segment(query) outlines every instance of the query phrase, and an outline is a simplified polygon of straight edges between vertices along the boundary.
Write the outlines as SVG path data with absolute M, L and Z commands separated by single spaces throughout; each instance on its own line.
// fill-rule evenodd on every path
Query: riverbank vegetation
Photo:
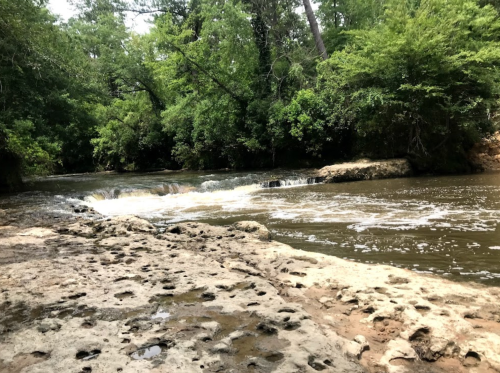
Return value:
M 78 13 L 65 24 L 47 10 L 46 0 L 0 0 L 0 184 L 15 186 L 23 175 L 102 170 L 139 170 L 155 168 L 247 168 L 321 164 L 361 156 L 378 158 L 407 157 L 422 172 L 460 172 L 469 169 L 466 153 L 473 143 L 495 129 L 491 119 L 498 108 L 500 81 L 500 5 L 499 1 L 451 0 L 318 0 L 316 9 L 306 0 L 74 0 Z M 139 35 L 125 26 L 127 15 L 151 14 L 153 25 L 148 33 Z

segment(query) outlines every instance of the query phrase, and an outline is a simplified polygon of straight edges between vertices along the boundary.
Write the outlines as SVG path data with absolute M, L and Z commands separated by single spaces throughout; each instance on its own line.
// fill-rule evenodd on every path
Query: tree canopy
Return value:
M 423 172 L 458 172 L 468 170 L 467 149 L 477 140 L 495 129 L 491 119 L 499 104 L 500 25 L 497 1 L 471 0 L 318 0 L 315 13 L 309 1 L 289 0 L 73 0 L 79 12 L 65 24 L 49 12 L 45 0 L 0 0 L 0 157 L 5 161 L 0 171 L 0 185 L 15 185 L 23 175 L 102 170 L 137 170 L 185 167 L 197 169 L 292 166 L 308 166 L 360 156 L 381 157 L 407 157 Z M 149 33 L 140 35 L 126 27 L 126 16 L 150 13 L 153 22 Z

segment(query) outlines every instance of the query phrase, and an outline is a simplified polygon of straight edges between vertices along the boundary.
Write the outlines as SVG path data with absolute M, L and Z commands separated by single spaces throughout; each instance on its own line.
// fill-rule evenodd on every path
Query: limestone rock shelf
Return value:
M 469 154 L 469 158 L 472 163 L 479 169 L 486 171 L 500 171 L 500 132 L 496 132 L 491 136 L 482 140 L 474 145 L 474 147 L 470 150 Z
M 355 162 L 350 162 L 328 166 L 325 167 L 319 170 L 316 177 L 327 183 L 334 183 L 355 181 L 392 178 L 407 177 L 412 175 L 412 170 L 409 162 L 405 159 L 391 159 L 378 161 L 366 160 L 362 160 Z
M 197 223 L 182 223 L 161 232 L 147 222 L 131 216 L 98 221 L 82 220 L 49 227 L 24 228 L 5 226 L 1 229 L 0 252 L 14 254 L 0 266 L 0 372 L 217 372 L 387 372 L 454 372 L 487 373 L 500 371 L 500 289 L 452 282 L 388 266 L 360 264 L 325 255 L 300 251 L 270 239 L 266 227 L 253 222 L 244 222 L 226 228 Z

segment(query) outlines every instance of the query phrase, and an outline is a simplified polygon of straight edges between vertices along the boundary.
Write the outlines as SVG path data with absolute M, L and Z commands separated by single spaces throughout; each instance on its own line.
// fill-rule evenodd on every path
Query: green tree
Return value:
M 330 53 L 344 48 L 349 40 L 349 36 L 345 31 L 360 29 L 368 29 L 374 27 L 383 20 L 386 0 L 319 0 L 319 8 L 317 13 L 324 31 L 323 32 L 324 37 L 327 48 Z
M 271 163 L 286 131 L 277 128 L 281 122 L 268 119 L 282 101 L 290 99 L 298 87 L 304 87 L 305 72 L 314 73 L 314 45 L 305 24 L 294 11 L 298 3 L 290 0 L 263 1 L 253 0 L 244 2 L 234 1 L 204 1 L 193 3 L 187 10 L 187 17 L 180 21 L 175 14 L 166 13 L 158 18 L 152 34 L 158 55 L 152 63 L 155 78 L 163 86 L 162 90 L 167 109 L 163 112 L 163 121 L 166 131 L 174 137 L 175 143 L 174 154 L 177 160 L 185 166 L 197 168 L 260 166 Z
M 125 15 L 120 10 L 123 4 L 107 0 L 87 0 L 78 4 L 80 14 L 71 21 L 69 31 L 80 39 L 80 43 L 92 62 L 92 69 L 100 79 L 100 83 L 107 95 L 93 107 L 93 116 L 97 122 L 95 135 L 92 141 L 94 158 L 98 168 L 122 170 L 144 169 L 170 166 L 171 150 L 167 135 L 161 130 L 160 115 L 165 106 L 148 62 L 153 56 L 153 46 L 147 36 L 140 36 L 130 32 L 124 24 Z
M 90 121 L 88 117 L 87 102 L 92 101 L 92 80 L 89 76 L 85 56 L 79 47 L 62 28 L 56 25 L 56 20 L 44 7 L 46 1 L 24 0 L 0 0 L 0 103 L 0 153 L 2 158 L 13 159 L 16 167 L 10 167 L 1 178 L 0 184 L 11 184 L 11 180 L 20 180 L 20 174 L 40 174 L 52 172 L 57 169 L 72 168 L 79 163 L 86 164 L 91 163 L 91 158 L 79 157 L 71 158 L 71 152 L 63 153 L 64 149 L 72 148 L 75 152 L 86 149 L 91 156 L 90 137 L 84 138 L 88 134 Z
M 45 0 L 0 0 L 0 156 L 10 164 L 0 170 L 0 185 L 16 184 L 22 175 L 101 169 L 134 170 L 161 167 L 219 168 L 224 167 L 262 167 L 288 164 L 292 161 L 320 159 L 325 162 L 361 154 L 377 157 L 408 156 L 425 171 L 456 171 L 466 169 L 466 147 L 488 131 L 499 101 L 499 33 L 498 2 L 491 0 L 321 0 L 317 13 L 321 26 L 313 37 L 306 18 L 296 12 L 303 2 L 295 0 L 73 0 L 80 13 L 66 24 L 61 23 L 45 9 Z M 153 14 L 154 26 L 149 34 L 139 36 L 125 26 L 126 14 Z M 319 36 L 331 57 L 321 63 L 317 52 Z
M 413 2 L 389 1 L 382 23 L 370 29 L 349 31 L 352 41 L 346 49 L 333 54 L 331 58 L 320 66 L 318 92 L 331 109 L 327 121 L 331 125 L 350 125 L 357 133 L 359 151 L 384 157 L 407 155 L 423 170 L 440 171 L 462 171 L 468 167 L 464 150 L 488 130 L 490 124 L 489 113 L 497 106 L 500 83 L 499 67 L 500 57 L 500 24 L 497 12 L 490 6 L 482 7 L 474 0 L 423 0 L 417 4 Z

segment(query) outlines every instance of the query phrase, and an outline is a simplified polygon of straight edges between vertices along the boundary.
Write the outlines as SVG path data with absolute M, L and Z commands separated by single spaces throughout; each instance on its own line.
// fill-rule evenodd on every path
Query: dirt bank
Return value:
M 161 233 L 145 221 L 132 217 L 123 217 L 99 222 L 82 220 L 49 227 L 2 226 L 0 233 L 0 372 L 316 372 L 496 372 L 500 371 L 500 289 L 459 284 L 392 267 L 361 264 L 313 253 L 298 251 L 286 245 L 272 241 L 266 228 L 254 222 L 243 222 L 231 227 L 215 227 L 198 223 L 178 224 Z

